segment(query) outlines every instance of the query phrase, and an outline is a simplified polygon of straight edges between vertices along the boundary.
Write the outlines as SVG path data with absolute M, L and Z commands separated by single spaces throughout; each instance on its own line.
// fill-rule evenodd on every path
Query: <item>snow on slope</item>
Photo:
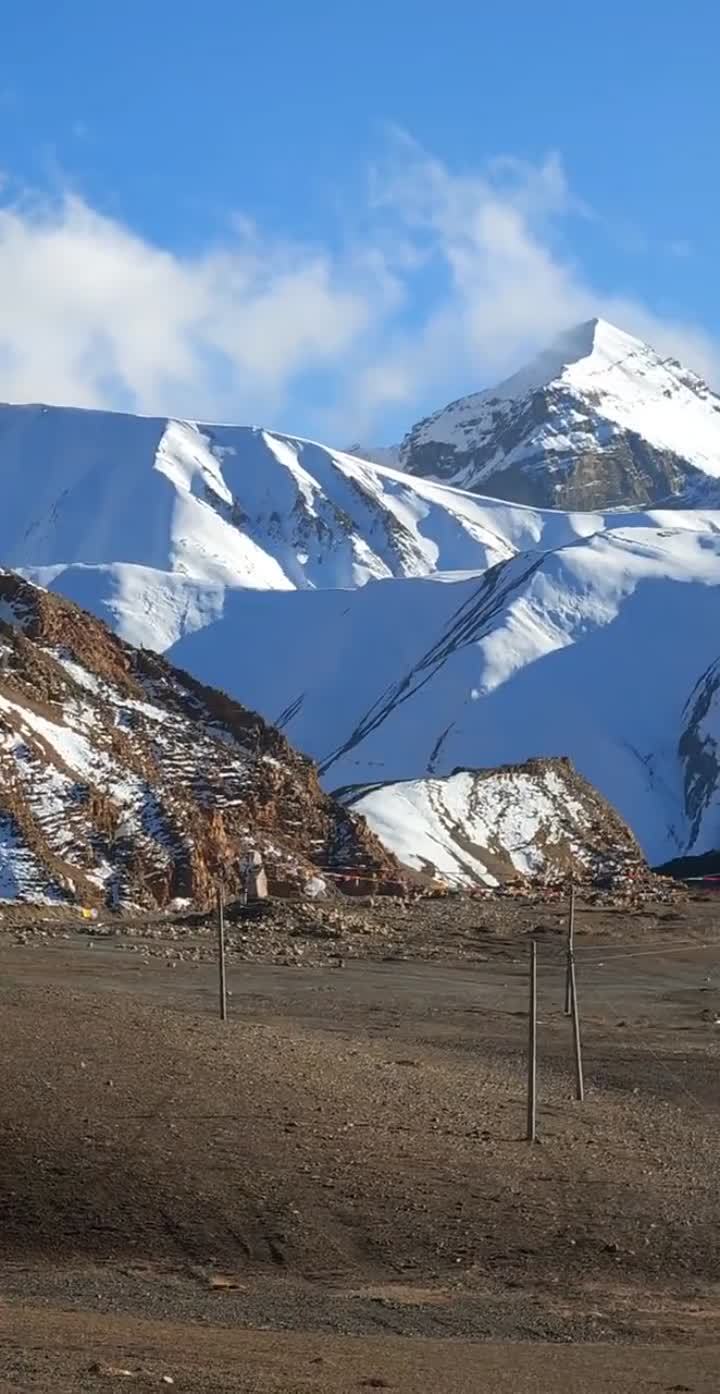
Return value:
M 456 401 L 414 426 L 400 447 L 399 464 L 409 472 L 509 498 L 558 506 L 601 506 L 659 502 L 677 496 L 718 504 L 718 490 L 710 481 L 720 478 L 720 400 L 699 377 L 672 359 L 662 358 L 645 344 L 602 320 L 593 320 L 564 334 L 532 363 L 500 385 Z
M 400 474 L 307 442 L 248 428 L 198 426 L 104 413 L 33 407 L 0 407 L 0 476 L 5 506 L 0 514 L 0 557 L 31 579 L 60 592 L 109 622 L 126 641 L 163 651 L 186 634 L 220 617 L 228 588 L 280 590 L 359 586 L 374 578 L 477 573 L 522 551 L 555 548 L 611 526 L 621 517 L 624 527 L 672 524 L 696 530 L 720 530 L 720 512 L 610 514 L 546 511 L 483 498 Z
M 199 579 L 180 574 L 122 562 L 93 566 L 83 563 L 67 566 L 33 566 L 17 567 L 18 572 L 34 583 L 52 590 L 103 620 L 127 643 L 164 653 L 182 636 L 222 617 L 226 585 L 219 581 Z
M 127 642 L 163 653 L 187 634 L 223 618 L 227 593 L 245 586 L 122 562 L 96 565 L 83 564 L 46 566 L 26 564 L 15 568 L 34 583 L 53 590 L 100 617 Z M 493 540 L 478 546 L 477 565 L 426 573 L 434 580 L 444 582 L 479 576 L 489 567 L 518 554 L 519 545 L 531 551 L 555 550 L 578 538 L 589 537 L 620 520 L 624 528 L 670 526 L 691 532 L 720 534 L 720 510 L 661 511 L 635 514 L 567 513 L 537 510 L 477 497 L 470 501 L 477 508 L 478 528 L 485 527 Z
M 107 619 L 127 641 L 161 650 L 221 614 L 225 588 L 245 587 L 272 590 L 354 587 L 379 578 L 478 572 L 523 550 L 557 547 L 613 525 L 617 514 L 544 511 L 472 495 L 371 464 L 314 443 L 249 428 L 211 426 L 60 408 L 0 406 L 0 560 Z M 671 517 L 675 525 L 698 529 L 720 528 L 720 513 L 621 515 L 624 526 L 661 525 Z
M 59 408 L 1 406 L 0 411 L 0 472 L 4 505 L 0 522 L 0 555 L 8 566 L 41 567 L 127 563 L 209 582 L 272 589 L 360 585 L 369 579 L 398 575 L 422 575 L 437 570 L 479 568 L 510 553 L 511 545 L 476 502 L 312 443 L 246 427 L 198 426 L 188 423 Z
M 576 879 L 601 876 L 623 864 L 641 864 L 638 847 L 625 825 L 592 788 L 579 778 L 567 760 L 534 760 L 521 765 L 486 771 L 460 770 L 450 775 L 376 786 L 351 792 L 345 799 L 356 812 L 360 812 L 384 844 L 404 863 L 421 872 L 437 873 L 453 884 L 494 886 L 519 874 L 552 880 L 572 873 Z
M 533 756 L 566 755 L 620 812 L 637 836 L 649 860 L 658 863 L 684 849 L 691 831 L 678 746 L 682 732 L 684 707 L 700 675 L 718 658 L 717 587 L 720 582 L 720 534 L 681 528 L 618 528 L 578 540 L 552 553 L 523 553 L 483 575 L 439 583 L 429 579 L 380 582 L 354 592 L 227 593 L 222 620 L 186 637 L 172 651 L 173 660 L 281 723 L 292 740 L 320 762 L 327 788 L 448 774 L 454 769 L 516 763 Z M 709 817 L 696 837 L 696 850 L 720 842 L 720 827 Z M 241 634 L 254 658 L 250 665 L 236 638 Z
M 48 875 L 41 862 L 23 842 L 12 819 L 0 813 L 0 901 L 29 900 L 41 904 L 59 903 L 62 899 L 61 891 Z

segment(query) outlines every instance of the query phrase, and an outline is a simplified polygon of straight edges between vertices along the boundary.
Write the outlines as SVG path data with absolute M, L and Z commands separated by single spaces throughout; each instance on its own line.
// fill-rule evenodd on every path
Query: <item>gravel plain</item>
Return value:
M 413 928 L 402 937 L 386 907 L 355 908 L 370 929 L 288 936 L 284 959 L 271 929 L 264 962 L 261 927 L 229 926 L 230 1021 L 218 1020 L 213 926 L 102 926 L 5 924 L 0 942 L 1 1145 L 0 1390 L 86 1390 L 116 1381 L 193 1390 L 611 1390 L 716 1389 L 720 1381 L 720 1268 L 717 1181 L 720 1152 L 720 944 L 714 903 L 704 900 L 631 912 L 585 907 L 578 915 L 578 967 L 587 1097 L 575 1102 L 569 1023 L 563 1014 L 562 905 L 461 902 L 442 926 L 442 905 L 413 914 Z M 524 1141 L 528 935 L 540 943 L 539 1143 Z M 292 952 L 293 938 L 308 944 L 306 966 Z

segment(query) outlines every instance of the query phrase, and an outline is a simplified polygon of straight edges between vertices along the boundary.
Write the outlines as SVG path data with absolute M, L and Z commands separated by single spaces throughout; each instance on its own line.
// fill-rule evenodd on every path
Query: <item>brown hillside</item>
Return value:
M 340 873 L 361 869 L 385 879 L 397 877 L 397 865 L 361 820 L 322 791 L 313 764 L 294 750 L 276 729 L 220 692 L 205 687 L 156 655 L 127 646 L 97 620 L 74 605 L 7 572 L 0 572 L 0 899 L 76 900 L 88 904 L 163 906 L 178 896 L 207 904 L 219 878 L 232 896 L 240 890 L 240 859 L 245 850 L 260 848 L 274 886 L 300 886 L 320 868 Z

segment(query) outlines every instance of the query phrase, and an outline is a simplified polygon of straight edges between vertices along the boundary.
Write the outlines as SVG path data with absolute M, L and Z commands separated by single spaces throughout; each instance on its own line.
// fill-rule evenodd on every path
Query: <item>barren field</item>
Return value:
M 461 902 L 418 909 L 402 934 L 387 906 L 353 911 L 365 927 L 293 934 L 280 924 L 229 927 L 230 1021 L 218 1021 L 212 930 L 157 922 L 123 931 L 7 916 L 0 937 L 2 1296 L 0 1303 L 0 1390 L 74 1391 L 172 1384 L 182 1391 L 329 1391 L 369 1389 L 526 1392 L 715 1390 L 720 1382 L 720 1255 L 718 1250 L 720 1123 L 720 904 L 707 901 L 631 912 L 585 908 L 579 915 L 578 968 L 587 1089 L 584 1105 L 574 1100 L 570 1026 L 563 1013 L 562 907 Z M 540 943 L 539 1143 L 524 1142 L 528 932 Z

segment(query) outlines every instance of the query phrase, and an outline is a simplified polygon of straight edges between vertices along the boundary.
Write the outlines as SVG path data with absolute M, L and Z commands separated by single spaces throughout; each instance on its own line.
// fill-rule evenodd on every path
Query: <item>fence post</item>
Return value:
M 567 930 L 567 954 L 565 988 L 565 1015 L 570 1016 L 572 1012 L 571 995 L 571 962 L 574 951 L 575 905 L 575 887 L 572 883 L 570 887 Z
M 217 886 L 217 917 L 218 951 L 219 989 L 219 1004 L 221 1021 L 227 1021 L 226 963 L 225 958 L 224 909 L 222 886 Z
M 536 1141 L 536 1081 L 537 1059 L 537 946 L 534 938 L 530 944 L 529 996 L 528 1023 L 528 1069 L 527 1092 L 527 1121 L 526 1140 L 532 1142 Z
M 574 1049 L 576 1085 L 576 1097 L 581 1103 L 584 1099 L 584 1083 L 582 1057 L 578 1002 L 574 951 L 572 951 L 569 960 L 569 968 L 571 988 L 571 1003 Z

